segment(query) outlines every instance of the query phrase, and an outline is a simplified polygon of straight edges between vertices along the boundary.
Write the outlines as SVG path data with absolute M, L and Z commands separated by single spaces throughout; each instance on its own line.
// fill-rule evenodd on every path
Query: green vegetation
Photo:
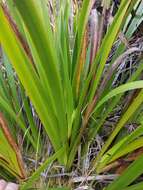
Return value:
M 110 10 L 116 5 L 110 0 L 106 1 L 102 0 L 102 12 L 98 13 L 93 7 L 94 2 L 89 0 L 77 1 L 65 0 L 7 0 L 4 2 L 0 0 L 0 43 L 1 47 L 0 76 L 0 110 L 3 114 L 0 118 L 0 164 L 8 173 L 8 177 L 3 169 L 0 172 L 0 176 L 9 180 L 13 176 L 21 185 L 20 189 L 25 190 L 32 188 L 44 188 L 39 185 L 44 179 L 42 175 L 45 170 L 51 166 L 49 173 L 54 176 L 57 171 L 60 175 L 61 167 L 66 172 L 71 172 L 75 170 L 84 170 L 87 157 L 89 162 L 88 167 L 85 172 L 80 173 L 85 176 L 92 175 L 119 173 L 115 170 L 123 161 L 122 175 L 120 176 L 110 184 L 106 183 L 100 189 L 111 190 L 123 190 L 141 189 L 143 185 L 139 178 L 143 171 L 143 156 L 142 152 L 143 142 L 143 119 L 142 114 L 143 92 L 143 85 L 142 74 L 143 70 L 142 47 L 138 44 L 134 43 L 136 34 L 143 20 L 143 2 L 140 0 L 122 0 L 114 16 Z M 102 136 L 104 130 L 106 131 L 103 140 L 106 143 L 89 158 L 90 149 L 96 141 L 96 136 Z M 65 186 L 65 188 L 76 188 L 76 185 L 72 183 L 70 177 L 65 177 L 65 179 L 61 179 L 57 186 Z M 44 184 L 46 189 L 52 188 L 52 181 L 45 177 Z M 109 118 L 113 118 L 118 114 L 118 118 L 107 128 L 106 124 Z M 127 126 L 134 123 L 136 126 L 132 132 L 128 132 Z M 28 162 L 30 160 L 34 161 L 34 166 Z M 23 156 L 23 162 L 20 154 L 20 150 Z M 122 65 L 125 70 L 123 72 Z

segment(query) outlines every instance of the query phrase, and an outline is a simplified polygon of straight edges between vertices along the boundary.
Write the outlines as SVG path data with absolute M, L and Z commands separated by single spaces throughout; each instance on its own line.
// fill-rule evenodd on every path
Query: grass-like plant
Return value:
M 0 74 L 0 107 L 7 117 L 8 122 L 12 121 L 13 126 L 17 123 L 20 129 L 24 132 L 28 146 L 31 145 L 37 154 L 42 150 L 42 137 L 39 133 L 39 129 L 34 120 L 34 115 L 38 116 L 44 131 L 48 136 L 56 154 L 44 162 L 44 164 L 31 176 L 28 182 L 23 185 L 20 189 L 27 189 L 33 185 L 33 181 L 37 179 L 48 164 L 57 158 L 59 163 L 64 166 L 67 170 L 71 170 L 76 156 L 79 145 L 81 145 L 82 162 L 85 156 L 88 152 L 88 148 L 110 115 L 118 105 L 122 105 L 127 93 L 129 98 L 124 108 L 117 123 L 115 123 L 114 130 L 108 138 L 97 157 L 92 160 L 89 171 L 101 173 L 111 166 L 115 161 L 137 149 L 142 147 L 142 136 L 143 132 L 142 123 L 142 117 L 139 115 L 143 101 L 143 82 L 140 77 L 143 70 L 141 58 L 141 49 L 138 47 L 130 47 L 127 42 L 132 36 L 142 21 L 142 12 L 143 4 L 141 0 L 122 0 L 113 21 L 107 26 L 107 30 L 105 34 L 103 28 L 105 20 L 105 15 L 112 1 L 103 1 L 103 15 L 99 16 L 96 10 L 92 10 L 94 1 L 84 0 L 81 7 L 78 7 L 78 3 L 70 0 L 62 1 L 54 1 L 47 7 L 47 0 L 6 0 L 6 2 L 1 1 L 0 12 L 0 40 L 2 51 L 3 62 L 7 75 Z M 126 187 L 143 172 L 142 168 L 138 166 L 142 163 L 143 156 L 141 155 L 125 172 L 122 176 L 106 188 L 108 190 L 117 189 L 132 189 L 132 187 Z M 138 67 L 119 84 L 117 82 L 118 69 L 123 61 L 131 54 L 135 54 L 138 58 Z M 137 122 L 137 115 L 138 119 L 139 127 L 132 133 L 118 140 L 114 144 L 115 139 L 123 128 L 129 121 L 133 121 Z M 114 46 L 115 50 L 114 55 L 108 60 Z M 121 39 L 115 48 L 115 44 L 118 38 Z M 16 135 L 16 129 L 13 129 L 13 135 Z M 136 16 L 131 16 L 134 11 Z M 90 18 L 90 14 L 95 16 Z M 142 183 L 137 185 L 141 187 Z

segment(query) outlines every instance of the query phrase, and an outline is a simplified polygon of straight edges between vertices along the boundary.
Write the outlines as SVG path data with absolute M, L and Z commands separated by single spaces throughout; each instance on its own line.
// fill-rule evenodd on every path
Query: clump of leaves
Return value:
M 98 156 L 94 160 L 91 165 L 92 171 L 95 169 L 99 174 L 112 162 L 125 155 L 141 147 L 142 147 L 142 126 L 137 128 L 134 132 L 121 139 L 110 149 L 113 142 L 121 130 L 129 121 L 134 120 L 134 116 L 138 115 L 143 101 L 143 95 L 142 90 L 143 86 L 143 82 L 140 78 L 143 69 L 142 62 L 139 62 L 138 68 L 134 70 L 130 76 L 117 87 L 115 86 L 118 69 L 126 57 L 134 53 L 140 58 L 141 49 L 137 47 L 130 47 L 128 41 L 132 36 L 138 26 L 142 21 L 142 10 L 143 4 L 141 0 L 122 0 L 115 16 L 106 26 L 106 34 L 104 34 L 104 27 L 109 11 L 111 1 L 103 1 L 101 15 L 98 15 L 96 8 L 93 10 L 94 1 L 89 1 L 83 0 L 81 8 L 75 1 L 61 1 L 55 5 L 53 1 L 49 1 L 49 6 L 47 6 L 47 1 L 21 0 L 7 0 L 5 3 L 1 2 L 0 11 L 0 18 L 1 22 L 0 33 L 0 41 L 5 55 L 9 60 L 15 70 L 22 86 L 24 97 L 28 96 L 40 120 L 45 131 L 49 138 L 54 149 L 57 154 L 51 160 L 58 158 L 59 163 L 63 165 L 69 170 L 71 169 L 78 150 L 78 146 L 82 143 L 82 156 L 84 157 L 88 150 L 87 148 L 102 127 L 109 115 L 113 112 L 115 107 L 122 103 L 122 97 L 128 91 L 139 89 L 138 91 L 132 93 L 128 92 L 131 97 L 121 115 L 119 121 L 115 124 L 113 132 L 109 137 Z M 30 132 L 27 132 L 27 138 L 36 150 L 37 143 L 36 139 L 40 139 L 35 123 L 33 121 L 33 112 L 31 112 L 31 104 L 24 104 L 28 120 Z M 125 177 L 118 180 L 123 184 L 123 188 L 129 185 L 143 171 L 135 169 L 135 175 L 125 183 L 122 179 L 126 179 L 126 175 L 140 163 L 140 158 L 128 168 L 125 173 Z M 9 106 L 6 98 L 0 95 L 0 106 L 16 121 L 16 114 L 12 107 Z M 49 163 L 49 160 L 34 173 L 27 184 L 24 184 L 23 189 L 31 186 L 32 184 Z M 18 117 L 18 124 L 25 133 L 27 128 L 23 122 L 23 117 Z M 114 42 L 119 38 L 120 39 L 114 54 L 108 61 L 114 46 Z M 106 188 L 108 189 L 114 189 L 114 184 Z M 82 137 L 84 137 L 86 143 L 83 143 Z M 138 17 L 132 15 L 133 11 Z M 119 183 L 117 179 L 115 186 Z M 142 118 L 139 123 L 142 125 Z

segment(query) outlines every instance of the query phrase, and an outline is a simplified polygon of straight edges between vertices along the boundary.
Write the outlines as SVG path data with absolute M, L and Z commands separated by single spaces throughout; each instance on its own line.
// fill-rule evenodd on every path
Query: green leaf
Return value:
M 128 167 L 121 176 L 106 188 L 105 190 L 119 190 L 123 189 L 129 185 L 138 177 L 143 173 L 142 166 L 143 168 L 143 155 L 142 155 Z
M 143 182 L 139 182 L 141 183 L 138 183 L 134 185 L 128 187 L 123 190 L 139 190 L 143 189 Z
M 143 127 L 138 127 L 136 130 L 129 135 L 125 137 L 122 139 L 110 149 L 103 155 L 100 161 L 100 164 L 98 165 L 98 169 L 100 168 L 104 168 L 104 166 L 105 166 L 111 162 L 112 162 L 117 159 L 124 155 L 126 155 L 128 153 L 132 152 L 132 151 L 137 149 L 143 146 L 142 143 L 142 137 L 140 137 L 143 133 Z
M 14 176 L 20 180 L 21 179 L 25 179 L 26 176 L 24 166 L 20 152 L 20 151 L 11 134 L 8 128 L 5 120 L 2 114 L 0 112 L 0 165 L 3 167 L 8 171 Z
M 113 97 L 118 95 L 127 91 L 138 89 L 143 88 L 143 81 L 133 81 L 135 82 L 131 82 L 121 85 L 118 87 L 110 91 L 106 96 L 101 99 L 95 108 L 93 112 L 94 113 L 97 109 L 101 108 L 99 107 L 101 106 L 110 99 L 113 98 Z

